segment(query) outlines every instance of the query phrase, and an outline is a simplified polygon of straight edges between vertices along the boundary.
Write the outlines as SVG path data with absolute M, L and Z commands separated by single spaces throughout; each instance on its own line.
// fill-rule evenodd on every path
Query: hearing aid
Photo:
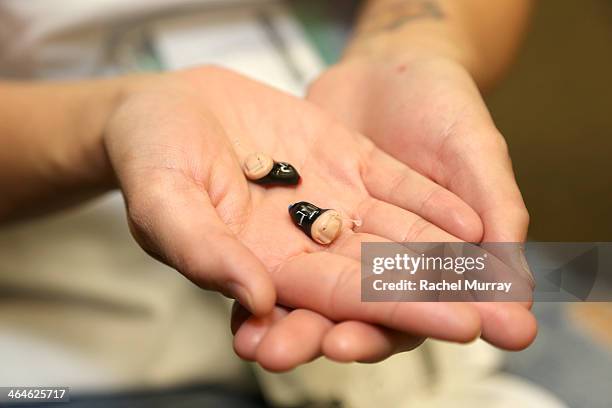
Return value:
M 259 152 L 247 155 L 243 162 L 243 170 L 246 177 L 255 183 L 262 185 L 283 185 L 290 186 L 297 185 L 300 180 L 300 176 L 297 170 L 291 164 L 284 162 L 276 162 L 271 157 L 264 153 Z
M 322 245 L 329 245 L 340 235 L 343 223 L 341 215 L 336 210 L 330 209 L 322 209 L 313 204 L 306 202 L 299 202 L 289 206 L 289 213 L 294 224 L 308 236 L 316 242 Z

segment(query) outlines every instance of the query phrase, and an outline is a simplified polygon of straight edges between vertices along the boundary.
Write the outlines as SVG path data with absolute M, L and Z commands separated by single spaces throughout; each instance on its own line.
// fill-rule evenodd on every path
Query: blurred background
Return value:
M 515 171 L 531 216 L 530 238 L 543 241 L 612 241 L 612 108 L 612 2 L 605 0 L 539 0 L 532 27 L 520 57 L 507 79 L 487 100 L 497 124 L 508 140 L 515 166 Z

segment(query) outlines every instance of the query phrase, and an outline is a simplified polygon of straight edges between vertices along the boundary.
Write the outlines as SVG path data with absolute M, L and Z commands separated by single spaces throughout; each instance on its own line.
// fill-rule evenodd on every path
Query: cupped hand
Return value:
M 216 290 L 234 298 L 258 317 L 271 316 L 276 303 L 292 312 L 269 332 L 284 333 L 298 320 L 306 327 L 320 327 L 303 336 L 312 345 L 310 352 L 290 362 L 289 367 L 315 357 L 323 351 L 323 343 L 331 358 L 374 359 L 403 343 L 412 344 L 421 340 L 387 341 L 400 333 L 408 333 L 410 339 L 429 336 L 454 341 L 470 341 L 481 331 L 479 314 L 468 304 L 364 303 L 360 301 L 360 243 L 366 241 L 457 241 L 447 230 L 464 237 L 478 235 L 478 216 L 455 195 L 381 151 L 368 139 L 349 131 L 317 107 L 220 68 L 200 68 L 182 72 L 138 79 L 125 93 L 107 127 L 104 142 L 111 167 L 125 197 L 131 231 L 144 250 L 173 267 L 203 288 Z M 287 212 L 288 204 L 304 200 L 339 211 L 346 219 L 361 220 L 360 227 L 351 229 L 352 223 L 347 221 L 340 237 L 328 247 L 319 246 L 293 225 Z M 240 162 L 247 153 L 262 151 L 276 159 L 292 163 L 303 177 L 298 188 L 267 188 L 245 181 Z M 237 337 L 236 349 L 240 352 L 243 342 L 282 351 L 293 339 L 285 335 L 260 338 L 244 335 Z M 386 349 L 356 353 L 339 344 L 352 336 L 367 338 L 374 335 Z M 258 356 L 250 356 L 274 369 L 274 357 L 264 351 Z
M 443 58 L 413 54 L 394 60 L 357 59 L 341 63 L 324 73 L 311 87 L 308 99 L 322 107 L 346 125 L 370 138 L 381 149 L 458 196 L 473 208 L 479 216 L 480 221 L 472 220 L 468 236 L 455 230 L 448 230 L 470 242 L 523 242 L 526 237 L 529 217 L 514 176 L 505 140 L 495 126 L 478 90 L 469 73 L 456 62 Z M 532 316 L 526 312 L 517 314 L 516 331 L 521 330 L 523 342 L 516 343 L 507 333 L 510 329 L 501 323 L 516 305 L 479 303 L 475 306 L 480 310 L 483 323 L 483 337 L 494 344 L 509 348 L 525 347 L 535 336 L 536 327 Z M 533 280 L 519 250 L 496 254 L 527 280 Z
M 515 180 L 505 139 L 496 128 L 477 88 L 469 73 L 459 64 L 444 58 L 408 56 L 403 59 L 388 61 L 356 60 L 340 64 L 326 72 L 311 88 L 308 99 L 323 107 L 347 125 L 369 137 L 382 149 L 425 176 L 454 192 L 478 213 L 484 226 L 483 235 L 473 236 L 475 242 L 523 242 L 527 235 L 528 214 Z

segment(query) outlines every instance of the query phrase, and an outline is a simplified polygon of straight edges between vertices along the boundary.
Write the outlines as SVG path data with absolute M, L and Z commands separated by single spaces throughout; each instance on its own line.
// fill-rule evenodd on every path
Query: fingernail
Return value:
M 245 308 L 250 312 L 253 313 L 254 307 L 254 303 L 251 295 L 249 291 L 241 285 L 234 282 L 228 283 L 228 288 L 233 297 Z
M 532 287 L 533 288 L 535 287 L 536 283 L 533 273 L 531 269 L 528 264 L 525 254 L 525 247 L 521 245 L 520 252 L 520 259 L 521 265 L 527 276 Z
M 231 320 L 230 329 L 231 327 L 231 333 L 235 335 L 238 330 L 247 319 L 252 315 L 246 308 L 242 307 L 238 301 L 235 301 L 232 307 Z

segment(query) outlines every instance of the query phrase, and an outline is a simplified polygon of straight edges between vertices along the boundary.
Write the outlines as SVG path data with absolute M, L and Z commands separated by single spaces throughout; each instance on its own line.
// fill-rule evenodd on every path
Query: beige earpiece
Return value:
M 328 245 L 338 238 L 341 233 L 343 225 L 343 218 L 338 211 L 331 209 L 322 209 L 313 204 L 306 202 L 299 202 L 289 206 L 289 213 L 295 225 L 303 231 L 308 236 L 316 242 L 322 245 Z
M 291 164 L 284 162 L 276 162 L 271 157 L 264 153 L 251 153 L 244 158 L 242 166 L 245 176 L 250 180 L 260 185 L 293 186 L 298 185 L 300 181 L 300 176 L 297 170 Z
M 253 153 L 246 156 L 243 162 L 243 170 L 246 177 L 250 180 L 255 181 L 263 178 L 269 174 L 272 170 L 274 166 L 274 160 L 269 156 L 263 153 Z
M 327 210 L 318 217 L 311 226 L 311 236 L 313 240 L 322 245 L 329 245 L 340 235 L 343 223 L 341 216 L 336 210 Z

